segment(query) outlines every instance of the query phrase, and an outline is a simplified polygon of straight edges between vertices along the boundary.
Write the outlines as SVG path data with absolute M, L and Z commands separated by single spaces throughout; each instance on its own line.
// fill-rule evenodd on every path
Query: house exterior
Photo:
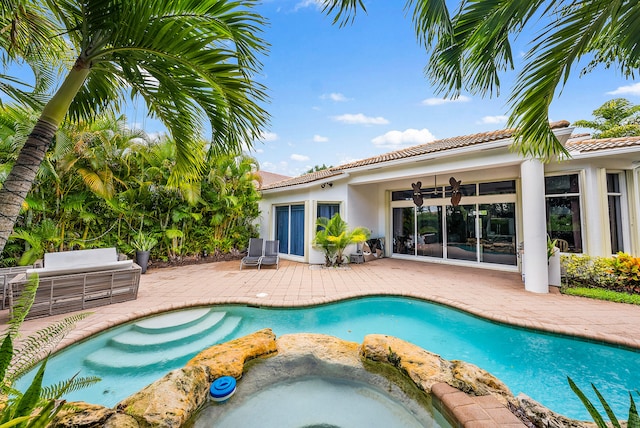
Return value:
M 548 293 L 547 236 L 557 239 L 561 252 L 606 256 L 622 251 L 636 255 L 640 254 L 640 137 L 605 139 L 571 138 L 572 129 L 566 121 L 551 123 L 553 131 L 572 156 L 568 159 L 543 163 L 511 151 L 513 133 L 510 129 L 444 139 L 392 152 L 262 186 L 260 232 L 267 239 L 280 239 L 280 258 L 315 264 L 324 263 L 323 253 L 313 247 L 317 217 L 330 217 L 338 211 L 351 227 L 360 226 L 370 228 L 372 238 L 383 238 L 385 257 L 481 267 L 522 273 L 527 291 Z

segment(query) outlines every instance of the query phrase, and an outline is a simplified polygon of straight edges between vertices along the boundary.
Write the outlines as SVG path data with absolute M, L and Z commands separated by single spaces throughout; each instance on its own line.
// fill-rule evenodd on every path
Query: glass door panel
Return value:
M 413 207 L 393 208 L 393 252 L 399 254 L 406 254 L 415 255 L 415 211 Z
M 481 222 L 480 259 L 481 262 L 511 265 L 516 265 L 517 261 L 516 252 L 515 217 L 515 203 L 496 203 L 492 204 L 479 204 L 479 215 Z
M 458 206 L 447 206 L 446 211 L 447 233 L 447 258 L 453 259 L 477 261 L 477 244 L 475 226 L 475 211 L 476 205 L 460 205 Z
M 291 222 L 290 226 L 291 230 L 290 243 L 290 254 L 302 256 L 304 255 L 304 220 L 305 218 L 304 205 L 291 205 Z
M 422 256 L 438 257 L 442 259 L 443 255 L 442 216 L 442 206 L 423 206 L 418 209 L 417 214 L 417 255 Z

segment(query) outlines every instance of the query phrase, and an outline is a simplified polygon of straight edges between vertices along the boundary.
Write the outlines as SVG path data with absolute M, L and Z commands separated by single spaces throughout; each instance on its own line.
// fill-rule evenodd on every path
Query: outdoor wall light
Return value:
M 321 188 L 323 188 L 323 189 L 328 185 L 330 187 L 334 186 L 333 185 L 333 183 L 331 182 L 327 182 L 329 183 L 325 183 L 321 184 Z

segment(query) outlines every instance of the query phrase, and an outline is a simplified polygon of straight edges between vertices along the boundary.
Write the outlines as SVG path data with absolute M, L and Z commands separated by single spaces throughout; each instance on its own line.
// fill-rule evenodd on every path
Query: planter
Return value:
M 560 254 L 560 250 L 556 247 L 554 250 L 553 255 L 549 257 L 548 272 L 548 279 L 549 285 L 554 286 L 561 286 L 561 275 Z
M 150 251 L 136 251 L 136 261 L 138 265 L 142 268 L 141 273 L 143 274 L 146 272 L 149 259 L 150 255 Z

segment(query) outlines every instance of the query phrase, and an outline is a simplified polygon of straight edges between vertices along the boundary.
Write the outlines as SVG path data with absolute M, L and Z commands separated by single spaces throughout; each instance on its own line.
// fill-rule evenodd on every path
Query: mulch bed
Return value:
M 245 253 L 235 252 L 223 253 L 210 254 L 206 256 L 199 255 L 185 256 L 176 259 L 164 261 L 165 260 L 149 260 L 148 269 L 157 269 L 170 267 L 174 267 L 217 262 L 239 260 L 246 255 Z

